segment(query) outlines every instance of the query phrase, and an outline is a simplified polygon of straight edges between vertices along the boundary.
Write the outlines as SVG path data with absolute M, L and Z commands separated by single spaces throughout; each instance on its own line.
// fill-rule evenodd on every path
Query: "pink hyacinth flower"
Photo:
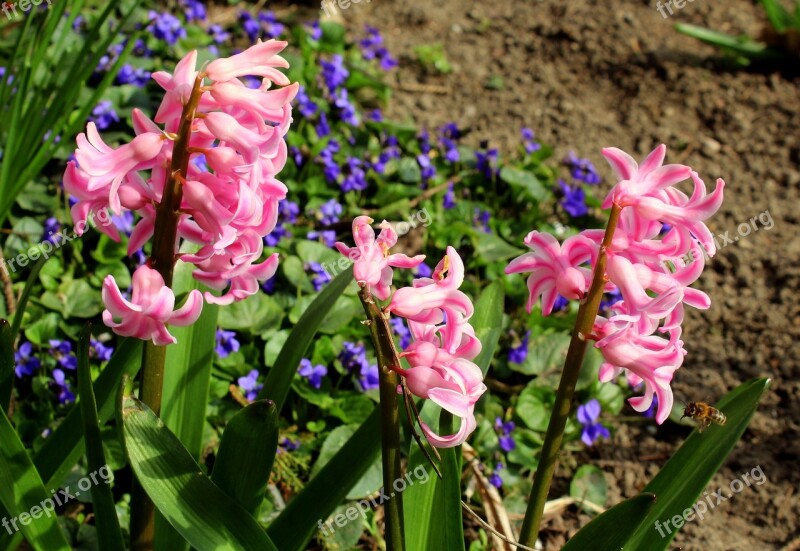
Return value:
M 123 296 L 113 276 L 108 274 L 103 283 L 102 297 L 107 309 L 103 312 L 103 319 L 106 325 L 114 330 L 116 334 L 152 341 L 155 345 L 162 346 L 177 342 L 167 329 L 167 325 L 186 326 L 196 322 L 202 312 L 203 300 L 202 294 L 197 290 L 193 290 L 188 296 L 184 305 L 175 311 L 175 296 L 172 290 L 165 286 L 164 279 L 157 271 L 143 265 L 136 270 L 132 279 L 132 297 L 129 301 Z
M 601 367 L 599 378 L 601 382 L 608 382 L 625 370 L 634 376 L 633 381 L 642 380 L 645 385 L 645 395 L 629 399 L 629 403 L 637 411 L 645 411 L 650 407 L 654 394 L 658 397 L 657 423 L 662 424 L 667 418 L 672 408 L 673 396 L 670 384 L 675 371 L 681 366 L 686 353 L 682 342 L 674 334 L 669 340 L 652 335 L 646 336 L 639 333 L 635 324 L 614 318 L 607 320 L 599 316 L 593 331 L 599 338 L 595 345 L 603 355 L 605 362 Z
M 594 263 L 598 253 L 598 246 L 583 235 L 568 237 L 562 245 L 550 234 L 533 231 L 526 236 L 524 243 L 533 251 L 524 254 L 511 261 L 505 270 L 506 274 L 525 272 L 532 272 L 527 281 L 530 296 L 526 307 L 529 314 L 540 295 L 542 299 L 542 314 L 546 316 L 550 314 L 559 294 L 567 299 L 581 299 L 591 284 L 591 268 L 581 266 L 585 263 Z
M 646 221 L 661 221 L 669 223 L 679 230 L 692 234 L 700 241 L 710 256 L 714 255 L 716 249 L 711 232 L 703 222 L 718 210 L 723 198 L 724 181 L 718 178 L 716 188 L 711 194 L 707 194 L 706 186 L 696 173 L 689 166 L 675 164 L 663 165 L 667 147 L 662 144 L 650 153 L 640 166 L 630 155 L 617 148 L 605 148 L 603 153 L 621 181 L 612 189 L 602 205 L 607 209 L 613 204 L 634 209 L 637 215 Z M 691 177 L 694 183 L 694 190 L 691 199 L 672 186 Z
M 288 68 L 289 64 L 285 59 L 278 55 L 289 43 L 272 39 L 264 42 L 260 41 L 255 45 L 240 53 L 227 58 L 214 60 L 206 67 L 205 72 L 212 80 L 221 82 L 249 75 L 266 77 L 280 86 L 285 86 L 289 84 L 288 78 L 276 68 Z
M 389 250 L 397 243 L 398 237 L 391 225 L 385 221 L 380 224 L 381 231 L 377 238 L 371 226 L 373 219 L 367 216 L 360 216 L 355 218 L 352 225 L 355 247 L 349 247 L 338 241 L 335 246 L 339 252 L 354 262 L 354 277 L 358 284 L 366 288 L 381 300 L 385 300 L 389 297 L 393 276 L 393 267 L 400 268 L 414 268 L 424 261 L 425 255 L 418 255 L 412 258 L 404 254 L 389 254 Z

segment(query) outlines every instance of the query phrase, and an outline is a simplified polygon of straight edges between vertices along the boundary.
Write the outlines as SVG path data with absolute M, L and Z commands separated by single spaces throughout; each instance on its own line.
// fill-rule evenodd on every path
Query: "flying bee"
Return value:
M 698 429 L 701 433 L 712 423 L 720 425 L 725 425 L 727 421 L 726 416 L 719 410 L 704 402 L 694 401 L 687 403 L 682 418 L 689 417 L 699 422 Z

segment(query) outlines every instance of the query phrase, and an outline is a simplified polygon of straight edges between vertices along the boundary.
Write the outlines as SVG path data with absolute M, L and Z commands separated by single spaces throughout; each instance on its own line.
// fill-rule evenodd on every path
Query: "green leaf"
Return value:
M 489 368 L 499 343 L 499 339 L 503 330 L 503 316 L 505 295 L 503 281 L 498 279 L 483 290 L 480 297 L 475 304 L 475 310 L 470 322 L 474 329 L 476 336 L 482 344 L 481 353 L 475 358 L 474 363 L 479 366 L 485 375 Z
M 13 392 L 14 374 L 15 376 L 14 339 L 11 327 L 7 320 L 3 319 L 0 322 L 0 410 L 7 412 L 9 408 L 10 400 Z
M 5 518 L 13 519 L 12 526 L 17 527 L 27 540 L 29 545 L 36 551 L 67 551 L 71 549 L 60 527 L 56 516 L 53 511 L 55 507 L 52 496 L 46 489 L 26 450 L 15 431 L 4 410 L 0 414 L 0 471 L 0 501 L 8 513 L 3 512 Z
M 531 339 L 528 348 L 528 354 L 524 362 L 519 364 L 509 362 L 510 369 L 528 375 L 540 375 L 550 371 L 560 371 L 564 364 L 571 337 L 567 333 L 555 332 Z
M 529 429 L 540 432 L 546 432 L 555 399 L 555 393 L 552 388 L 537 386 L 537 381 L 535 380 L 529 383 L 519 396 L 516 408 L 516 413 Z
M 784 52 L 769 47 L 766 43 L 757 41 L 747 37 L 739 37 L 688 24 L 676 24 L 675 29 L 682 33 L 741 57 L 740 61 L 755 60 L 770 60 L 779 59 L 785 56 Z
M 779 33 L 783 33 L 790 29 L 800 30 L 797 27 L 798 23 L 794 18 L 783 6 L 778 0 L 760 0 L 772 27 Z
M 293 329 L 268 375 L 263 388 L 256 399 L 269 399 L 275 402 L 277 409 L 281 410 L 288 394 L 291 384 L 300 363 L 324 319 L 346 288 L 353 280 L 352 265 L 327 284 L 314 301 L 306 310 Z
M 264 499 L 278 446 L 278 414 L 274 403 L 267 400 L 253 402 L 236 414 L 229 422 L 224 430 L 211 478 L 214 483 L 228 495 L 234 499 L 250 514 L 257 517 L 258 510 Z
M 662 536 L 657 529 L 656 521 L 663 524 L 677 516 L 683 517 L 695 503 L 713 476 L 721 466 L 744 432 L 757 408 L 758 402 L 768 388 L 770 380 L 761 378 L 744 383 L 722 398 L 717 406 L 727 417 L 727 424 L 723 426 L 713 425 L 704 432 L 694 431 L 648 485 L 643 489 L 643 493 L 655 494 L 657 501 L 645 519 L 638 524 L 638 528 L 627 544 L 630 549 L 666 550 L 678 529 L 667 530 Z M 700 514 L 699 507 L 705 501 L 699 501 L 693 513 Z
M 332 430 L 321 447 L 319 457 L 312 470 L 312 477 L 317 476 L 324 467 L 353 436 L 357 432 L 358 426 L 344 425 Z M 382 483 L 382 470 L 380 462 L 376 459 L 360 479 L 349 489 L 346 499 L 358 499 L 371 494 L 378 490 Z
M 648 549 L 648 548 L 629 546 L 629 540 L 636 527 L 642 523 L 656 502 L 656 496 L 652 494 L 640 494 L 631 499 L 624 501 L 592 520 L 567 542 L 561 551 L 583 551 L 589 549 L 615 550 L 622 549 Z
M 41 257 L 32 267 L 25 286 L 17 304 L 17 309 L 12 324 L 11 331 L 14 341 L 18 337 L 23 318 L 30 296 L 31 291 L 37 280 L 40 271 L 47 260 L 47 257 Z
M 167 348 L 163 388 L 162 420 L 179 439 L 195 460 L 199 460 L 203 444 L 202 439 L 206 422 L 206 407 L 209 401 L 209 391 L 216 339 L 217 322 L 219 306 L 206 303 L 198 321 L 188 327 L 171 327 L 170 331 L 178 342 Z M 184 540 L 161 515 L 156 514 L 155 551 L 176 551 L 187 548 Z M 179 263 L 176 268 L 173 285 L 176 295 L 187 294 L 193 290 L 209 290 L 193 278 L 189 264 Z
M 516 168 L 509 166 L 501 168 L 500 174 L 500 178 L 516 190 L 522 191 L 529 197 L 540 202 L 548 198 L 549 193 L 539 180 L 532 173 Z
M 457 551 L 464 549 L 464 534 L 461 501 L 461 446 L 450 448 L 438 449 L 441 458 L 442 477 L 441 481 L 415 443 L 412 452 L 413 463 L 409 463 L 408 472 L 418 473 L 421 468 L 427 473 L 423 484 L 410 485 L 403 496 L 405 517 L 406 545 L 408 549 L 437 549 Z M 443 410 L 439 415 L 438 433 L 445 435 L 454 433 L 454 424 L 453 415 Z
M 268 533 L 277 547 L 283 551 L 301 551 L 319 528 L 318 521 L 324 522 L 378 458 L 380 454 L 380 408 L 375 408 L 369 417 L 342 447 L 311 480 L 301 492 L 290 501 L 286 508 L 268 528 Z
M 100 473 L 104 470 L 109 471 L 103 448 L 100 423 L 95 396 L 93 391 L 89 361 L 90 332 L 91 326 L 87 325 L 82 334 L 78 346 L 78 391 L 80 403 L 89 473 Z M 99 548 L 105 550 L 115 550 L 126 551 L 117 515 L 115 503 L 108 476 L 104 476 L 105 484 L 93 484 L 91 488 L 92 501 Z
M 203 474 L 201 468 L 178 439 L 143 403 L 130 396 L 122 399 L 120 406 L 127 455 L 138 480 L 159 511 L 190 544 L 200 550 L 248 550 L 252 549 L 277 550 L 277 548 L 251 515 Z
M 505 260 L 522 254 L 524 251 L 509 244 L 499 236 L 493 233 L 488 233 L 481 231 L 476 232 L 476 246 L 475 256 L 479 257 L 486 262 L 491 263 L 500 260 Z
M 600 506 L 604 506 L 607 499 L 607 485 L 603 471 L 595 466 L 591 465 L 582 465 L 576 472 L 570 484 L 570 495 L 577 500 L 585 500 Z

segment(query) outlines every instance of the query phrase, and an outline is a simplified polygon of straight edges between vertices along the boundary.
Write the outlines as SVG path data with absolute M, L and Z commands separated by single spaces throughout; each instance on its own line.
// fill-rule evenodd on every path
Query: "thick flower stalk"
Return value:
M 404 378 L 409 391 L 420 398 L 429 399 L 462 420 L 459 430 L 452 435 L 439 435 L 423 422 L 421 427 L 432 446 L 451 447 L 462 444 L 476 427 L 474 405 L 486 390 L 481 369 L 470 361 L 480 353 L 481 345 L 469 321 L 474 309 L 470 300 L 459 288 L 464 278 L 464 265 L 454 248 L 448 247 L 446 256 L 437 266 L 430 278 L 416 279 L 413 287 L 399 289 L 391 296 L 393 268 L 414 268 L 423 262 L 424 256 L 409 257 L 403 254 L 391 254 L 390 249 L 397 243 L 397 234 L 385 220 L 377 237 L 371 226 L 373 219 L 361 215 L 353 221 L 354 247 L 349 247 L 343 243 L 336 243 L 337 250 L 354 261 L 354 276 L 361 289 L 360 297 L 364 307 L 378 358 L 382 425 L 382 451 L 384 487 L 388 487 L 402 476 L 400 465 L 400 428 L 398 396 L 399 377 Z M 386 504 L 386 532 L 387 550 L 404 549 L 402 498 L 399 494 Z M 392 313 L 407 320 L 413 340 L 402 353 L 397 353 L 390 318 Z M 375 299 L 385 300 L 392 296 L 387 308 L 381 309 Z M 400 357 L 406 357 L 411 367 L 403 370 Z
M 582 301 L 554 406 L 522 531 L 522 543 L 532 546 L 536 539 L 544 503 L 547 496 L 587 341 L 592 340 L 604 359 L 599 375 L 600 381 L 607 382 L 624 373 L 632 385 L 643 385 L 644 395 L 629 399 L 631 406 L 639 412 L 647 411 L 657 396 L 656 420 L 660 425 L 668 418 L 673 404 L 671 382 L 686 353 L 681 338 L 685 305 L 703 309 L 710 308 L 710 299 L 704 292 L 690 287 L 703 271 L 705 254 L 712 256 L 716 251 L 712 234 L 704 222 L 721 207 L 725 183 L 720 178 L 710 194 L 700 176 L 688 166 L 664 163 L 666 147 L 660 144 L 639 166 L 627 153 L 615 148 L 604 149 L 603 153 L 619 179 L 602 204 L 611 211 L 607 230 L 587 230 L 560 243 L 553 236 L 533 231 L 524 240 L 532 250 L 513 260 L 506 269 L 507 274 L 531 272 L 527 282 L 529 291 L 528 312 L 541 297 L 543 315 L 549 315 L 558 296 Z M 597 316 L 603 292 L 616 292 L 623 298 L 612 306 L 608 317 Z M 694 188 L 690 196 L 675 186 L 690 179 Z
M 175 342 L 168 325 L 190 325 L 199 318 L 204 303 L 226 305 L 257 293 L 260 283 L 273 276 L 278 266 L 277 254 L 263 259 L 263 240 L 276 226 L 279 202 L 286 197 L 287 188 L 275 178 L 288 158 L 284 137 L 291 122 L 291 102 L 298 90 L 279 69 L 289 65 L 279 54 L 288 43 L 272 40 L 261 42 L 232 57 L 213 61 L 198 72 L 196 51 L 192 51 L 177 64 L 174 73 L 156 72 L 151 76 L 166 92 L 153 121 L 137 109 L 132 114 L 135 139 L 115 149 L 105 143 L 91 121 L 85 134 L 78 135 L 74 161 L 69 161 L 64 178 L 65 190 L 77 200 L 71 211 L 78 235 L 84 232 L 89 218 L 106 209 L 117 215 L 130 210 L 139 216 L 128 243 L 131 256 L 152 241 L 148 262 L 137 269 L 132 280 L 131 298 L 127 300 L 111 274 L 103 281 L 104 322 L 118 334 L 146 340 L 140 397 L 156 414 L 160 414 L 166 346 Z M 131 523 L 132 550 L 153 548 L 154 507 L 140 487 L 133 487 Z M 192 292 L 178 309 L 171 287 L 176 261 L 194 265 L 193 277 L 217 292 Z M 116 241 L 120 236 L 107 215 L 98 217 L 100 230 Z M 258 89 L 249 89 L 239 77 L 262 77 Z M 188 243 L 191 253 L 180 253 Z

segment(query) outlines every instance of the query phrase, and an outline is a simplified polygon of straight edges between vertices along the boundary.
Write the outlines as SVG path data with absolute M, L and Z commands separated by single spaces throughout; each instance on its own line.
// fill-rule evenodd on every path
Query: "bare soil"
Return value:
M 665 20 L 651 1 L 566 2 L 555 0 L 484 2 L 457 0 L 371 0 L 342 11 L 342 21 L 357 32 L 367 23 L 379 28 L 402 63 L 397 74 L 397 92 L 387 116 L 434 128 L 450 120 L 472 130 L 467 139 L 475 145 L 484 140 L 507 153 L 517 148 L 520 127 L 529 126 L 562 157 L 571 150 L 588 157 L 609 177 L 599 149 L 612 145 L 641 156 L 662 141 L 670 147 L 669 161 L 690 163 L 709 183 L 719 176 L 727 180 L 726 199 L 720 213 L 711 221 L 712 231 L 735 238 L 712 259 L 698 286 L 710 293 L 714 304 L 708 312 L 690 311 L 683 335 L 689 355 L 673 381 L 677 397 L 714 400 L 747 379 L 765 376 L 773 379 L 772 387 L 740 443 L 709 487 L 724 487 L 744 472 L 760 465 L 769 482 L 749 488 L 712 511 L 703 521 L 688 524 L 673 543 L 675 548 L 718 550 L 798 548 L 800 500 L 794 495 L 799 482 L 800 431 L 799 332 L 800 241 L 797 237 L 800 148 L 800 81 L 794 72 L 743 70 L 721 63 L 716 50 L 675 32 L 673 23 L 692 23 L 727 32 L 759 35 L 766 21 L 755 0 L 696 0 Z M 612 488 L 609 504 L 635 495 L 688 433 L 669 426 L 657 428 L 642 423 L 625 425 L 606 443 L 577 458 L 603 467 Z M 454 69 L 451 74 L 425 74 L 413 53 L 414 46 L 441 42 Z M 574 512 L 549 524 L 543 538 L 547 549 L 556 548 L 590 518 Z M 775 226 L 739 237 L 738 226 L 767 211 Z M 567 488 L 563 479 L 555 487 Z

